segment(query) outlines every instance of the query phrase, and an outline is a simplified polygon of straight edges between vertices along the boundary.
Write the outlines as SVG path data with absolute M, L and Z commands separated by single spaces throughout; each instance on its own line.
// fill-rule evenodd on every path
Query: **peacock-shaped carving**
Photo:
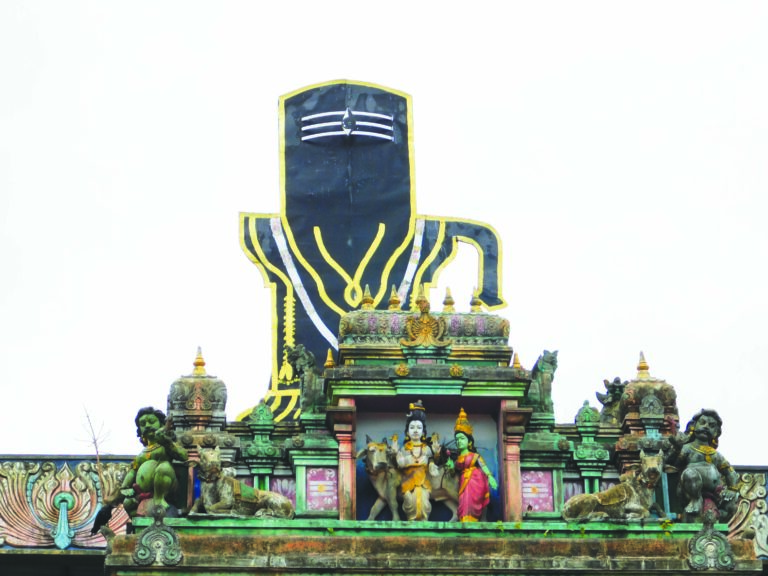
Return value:
M 409 317 L 406 322 L 405 329 L 408 339 L 401 339 L 400 344 L 405 347 L 411 348 L 416 347 L 430 347 L 445 348 L 451 344 L 451 340 L 443 340 L 447 330 L 445 320 L 442 316 L 435 317 L 430 314 L 430 304 L 424 293 L 422 288 L 415 302 L 420 312 L 418 316 L 414 315 Z
M 0 499 L 4 504 L 0 509 L 0 543 L 21 547 L 37 547 L 54 546 L 63 549 L 73 546 L 87 548 L 104 547 L 106 543 L 102 534 L 90 535 L 90 528 L 103 496 L 112 492 L 118 488 L 127 468 L 127 463 L 107 463 L 101 465 L 101 480 L 96 464 L 90 461 L 70 462 L 38 461 L 8 461 L 0 463 Z M 121 508 L 115 514 L 110 524 L 113 531 L 124 530 L 128 517 Z

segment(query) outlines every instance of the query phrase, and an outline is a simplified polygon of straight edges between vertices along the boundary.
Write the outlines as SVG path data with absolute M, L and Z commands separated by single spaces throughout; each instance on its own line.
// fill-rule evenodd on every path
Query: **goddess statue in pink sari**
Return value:
M 455 471 L 459 476 L 459 490 L 458 517 L 461 522 L 467 522 L 480 521 L 490 499 L 490 488 L 496 489 L 498 485 L 483 459 L 476 451 L 474 444 L 473 430 L 467 418 L 466 413 L 462 407 L 454 429 L 456 446 L 459 453 L 455 463 L 449 458 L 446 463 L 447 468 Z

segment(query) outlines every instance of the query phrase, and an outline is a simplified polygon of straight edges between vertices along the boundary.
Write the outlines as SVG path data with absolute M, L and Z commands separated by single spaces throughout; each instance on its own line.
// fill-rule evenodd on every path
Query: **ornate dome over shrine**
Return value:
M 663 432 L 668 432 L 672 428 L 676 429 L 679 417 L 676 401 L 676 392 L 673 386 L 669 384 L 664 380 L 651 376 L 648 365 L 641 351 L 637 369 L 637 377 L 627 383 L 620 401 L 620 423 L 626 429 L 635 431 L 641 429 L 639 421 L 643 419 L 654 419 L 661 421 L 660 428 Z
M 191 374 L 178 378 L 171 386 L 168 397 L 168 414 L 172 416 L 176 425 L 188 429 L 196 429 L 205 428 L 220 429 L 225 424 L 226 418 L 225 410 L 226 408 L 227 392 L 225 383 L 215 376 L 207 374 L 201 349 L 199 347 L 193 364 L 194 368 Z

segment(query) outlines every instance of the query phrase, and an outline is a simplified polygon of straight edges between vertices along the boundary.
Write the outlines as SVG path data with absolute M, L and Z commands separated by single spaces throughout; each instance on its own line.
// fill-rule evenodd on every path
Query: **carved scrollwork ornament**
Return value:
M 745 538 L 753 540 L 756 557 L 768 556 L 768 504 L 766 500 L 766 475 L 762 473 L 744 473 L 736 486 L 730 488 L 739 492 L 739 498 L 736 510 L 729 522 L 729 535 L 733 538 Z
M 132 559 L 135 564 L 141 566 L 161 565 L 170 566 L 175 566 L 181 563 L 183 556 L 180 546 L 178 536 L 172 528 L 163 524 L 165 512 L 162 508 L 156 506 L 153 511 L 154 523 L 142 532 L 137 542 L 136 547 L 132 555 Z
M 661 400 L 652 392 L 641 399 L 639 410 L 640 417 L 663 417 L 664 413 L 664 406 Z
M 705 522 L 705 526 L 697 536 L 689 540 L 688 546 L 689 552 L 688 564 L 692 570 L 701 571 L 708 570 L 729 571 L 735 569 L 735 562 L 731 547 L 726 537 L 713 529 L 713 519 L 711 515 Z
M 577 460 L 609 460 L 609 452 L 596 444 L 582 444 L 577 447 L 574 455 Z
M 95 465 L 91 462 L 83 461 L 75 464 L 66 462 L 59 464 L 51 461 L 37 462 L 6 462 L 0 462 L 0 537 L 5 545 L 17 547 L 56 547 L 63 550 L 72 545 L 85 548 L 99 546 L 103 543 L 100 535 L 93 535 L 85 528 L 91 526 L 104 494 L 112 494 L 121 484 L 128 466 L 124 464 L 102 462 L 100 479 Z M 128 517 L 121 508 L 112 519 L 113 528 L 120 529 L 127 523 Z
M 340 320 L 339 331 L 339 338 L 342 339 L 353 331 L 353 325 L 351 320 L 347 316 L 343 316 Z
M 741 475 L 741 483 L 738 487 L 740 495 L 743 498 L 751 501 L 765 498 L 767 493 L 766 488 L 766 479 L 765 474 L 745 473 Z
M 253 410 L 249 417 L 251 421 L 262 424 L 267 423 L 272 423 L 274 418 L 272 412 L 263 400 L 262 400 Z
M 257 439 L 256 441 L 247 443 L 244 448 L 245 454 L 250 457 L 260 457 L 277 458 L 282 456 L 282 452 L 280 448 L 276 446 L 270 441 L 261 441 Z
M 754 540 L 755 552 L 757 557 L 768 556 L 768 503 L 764 500 L 760 500 L 757 504 L 752 516 L 752 527 L 755 533 Z
M 577 425 L 592 424 L 599 422 L 599 412 L 594 408 L 589 405 L 588 401 L 585 401 L 583 405 L 577 413 L 575 421 Z

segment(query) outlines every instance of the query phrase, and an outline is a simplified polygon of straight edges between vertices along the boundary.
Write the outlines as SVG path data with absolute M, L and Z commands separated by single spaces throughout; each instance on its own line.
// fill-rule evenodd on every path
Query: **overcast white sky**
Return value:
M 715 407 L 725 420 L 722 452 L 735 464 L 768 464 L 768 454 L 753 441 L 767 410 L 768 322 L 768 5 L 760 2 L 385 2 L 173 2 L 0 2 L 0 362 L 3 417 L 0 421 L 0 453 L 89 453 L 84 406 L 103 433 L 102 451 L 132 455 L 139 448 L 132 421 L 138 407 L 151 404 L 164 409 L 170 383 L 191 371 L 197 345 L 202 347 L 209 371 L 227 382 L 229 419 L 259 402 L 269 378 L 270 294 L 238 245 L 238 213 L 278 211 L 277 97 L 308 84 L 343 78 L 372 82 L 410 93 L 414 99 L 417 205 L 419 214 L 465 217 L 493 224 L 503 240 L 505 315 L 512 324 L 510 342 L 529 369 L 543 349 L 560 350 L 553 392 L 558 422 L 571 422 L 585 398 L 595 405 L 604 378 L 634 378 L 639 351 L 644 350 L 653 374 L 676 386 L 682 424 L 701 407 Z M 444 274 L 461 309 L 466 310 L 474 280 L 452 270 L 473 264 L 469 253 Z

